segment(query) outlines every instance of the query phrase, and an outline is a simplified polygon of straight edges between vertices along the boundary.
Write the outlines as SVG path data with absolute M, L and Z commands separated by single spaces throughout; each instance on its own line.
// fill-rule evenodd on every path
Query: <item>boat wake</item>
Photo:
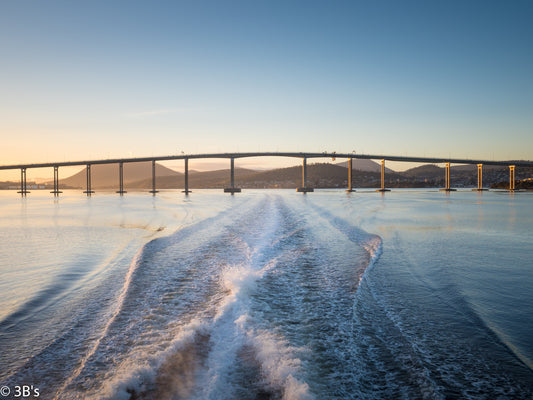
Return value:
M 43 379 L 50 398 L 165 399 L 311 399 L 338 380 L 340 375 L 348 376 L 352 373 L 347 355 L 352 320 L 350 316 L 355 292 L 365 270 L 379 255 L 380 239 L 334 218 L 318 206 L 311 210 L 305 203 L 288 204 L 281 196 L 268 195 L 241 202 L 239 206 L 179 230 L 169 236 L 153 239 L 144 246 L 130 263 L 114 293 L 106 293 L 104 298 L 90 300 L 87 309 L 95 309 L 98 316 L 89 328 L 83 320 L 11 375 L 13 381 L 22 379 L 30 371 L 34 379 Z M 56 376 L 36 366 L 45 362 L 49 365 L 58 365 Z M 324 374 L 324 366 L 342 364 L 341 370 Z M 61 365 L 61 358 L 74 352 L 77 360 Z M 334 238 L 335 244 L 321 241 L 324 234 Z M 72 339 L 79 334 L 84 337 L 80 342 Z M 96 309 L 98 302 L 107 305 Z

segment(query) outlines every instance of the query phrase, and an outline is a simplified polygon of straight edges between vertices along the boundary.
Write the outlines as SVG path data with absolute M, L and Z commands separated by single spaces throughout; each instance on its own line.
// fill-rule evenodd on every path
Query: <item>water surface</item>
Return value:
M 32 384 L 39 387 L 43 399 L 140 399 L 302 399 L 531 398 L 533 394 L 533 290 L 532 195 L 528 193 L 496 193 L 401 191 L 387 193 L 324 191 L 303 195 L 288 191 L 247 191 L 234 196 L 204 189 L 186 197 L 170 190 L 153 197 L 144 193 L 98 194 L 89 199 L 70 191 L 57 199 L 36 191 L 23 200 L 11 192 L 0 192 L 2 206 L 0 228 L 0 385 Z

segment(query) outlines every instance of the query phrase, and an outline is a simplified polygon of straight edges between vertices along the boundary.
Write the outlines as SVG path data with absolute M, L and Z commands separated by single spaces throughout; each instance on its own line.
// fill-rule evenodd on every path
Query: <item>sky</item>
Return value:
M 331 151 L 373 154 L 492 159 L 533 159 L 533 1 L 478 1 L 458 0 L 440 1 L 296 1 L 292 0 L 214 1 L 53 1 L 1 0 L 0 5 L 0 165 L 26 163 L 194 153 L 252 151 Z M 272 165 L 289 162 L 269 160 Z

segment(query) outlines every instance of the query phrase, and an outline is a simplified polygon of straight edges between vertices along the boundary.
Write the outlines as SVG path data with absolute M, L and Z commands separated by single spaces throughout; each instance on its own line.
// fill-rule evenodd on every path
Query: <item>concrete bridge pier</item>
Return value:
M 352 158 L 349 158 L 348 165 L 348 190 L 347 188 L 346 192 L 355 192 L 356 190 L 352 188 Z
M 387 192 L 391 190 L 386 188 L 385 187 L 385 178 L 384 180 L 385 174 L 385 161 L 383 158 L 381 161 L 381 188 L 376 191 L 381 192 Z
M 62 191 L 59 191 L 59 187 L 58 166 L 54 166 L 54 189 L 49 193 L 53 193 L 55 197 L 59 196 L 60 193 L 62 193 Z
M 231 162 L 230 166 L 231 166 L 230 170 L 231 182 L 231 187 L 227 188 L 224 189 L 224 192 L 227 193 L 231 193 L 232 195 L 235 193 L 239 193 L 241 192 L 241 188 L 236 188 L 234 184 L 234 159 L 235 158 L 231 157 Z
M 314 192 L 314 188 L 308 186 L 307 175 L 307 161 L 306 163 L 307 158 L 305 157 L 303 158 L 302 169 L 302 187 L 297 188 L 297 192 L 306 193 L 310 192 Z
M 119 191 L 115 192 L 118 193 L 122 196 L 125 192 L 126 193 L 128 192 L 124 191 L 123 177 L 123 162 L 119 162 Z
M 31 193 L 27 190 L 26 173 L 26 168 L 21 168 L 21 190 L 16 193 L 20 193 L 22 197 L 25 197 L 27 193 Z
M 439 190 L 442 191 L 448 192 L 452 191 L 456 191 L 456 189 L 450 187 L 450 163 L 448 162 L 446 163 L 445 164 L 445 188 Z
M 488 189 L 484 188 L 483 187 L 483 164 L 477 164 L 477 189 L 471 189 L 474 191 L 488 191 Z
M 149 192 L 151 193 L 155 196 L 156 192 L 157 194 L 158 192 L 156 189 L 156 161 L 154 160 L 152 160 L 152 190 Z
M 193 191 L 191 191 L 189 190 L 188 177 L 188 158 L 186 158 L 184 159 L 185 165 L 184 170 L 185 168 L 184 175 L 184 189 L 185 190 L 181 191 L 187 195 Z
M 87 164 L 86 169 L 86 191 L 82 192 L 85 193 L 86 193 L 89 198 L 93 192 L 91 186 L 92 186 L 91 179 L 91 164 Z
M 509 190 L 510 192 L 514 192 L 515 190 L 515 165 L 510 165 L 509 167 L 510 177 L 509 186 Z

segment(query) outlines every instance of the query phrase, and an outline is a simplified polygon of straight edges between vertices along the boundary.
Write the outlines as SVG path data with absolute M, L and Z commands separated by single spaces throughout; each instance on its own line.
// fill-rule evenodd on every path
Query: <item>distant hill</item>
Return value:
M 369 159 L 353 159 L 352 164 L 352 169 L 356 170 L 372 172 L 381 172 L 381 164 Z M 334 164 L 348 169 L 349 161 L 342 161 Z M 389 173 L 396 172 L 385 166 L 385 172 Z
M 240 168 L 235 169 L 235 183 L 238 188 L 296 188 L 302 185 L 302 173 L 301 166 L 262 171 Z M 390 188 L 403 187 L 442 187 L 444 183 L 444 167 L 427 164 L 401 172 L 396 172 L 386 168 L 385 185 Z M 346 187 L 348 178 L 347 161 L 338 164 L 324 163 L 308 163 L 308 184 L 316 188 L 325 188 Z M 189 188 L 221 188 L 230 186 L 230 169 L 223 169 L 212 171 L 189 171 Z M 149 189 L 152 185 L 152 171 L 150 162 L 124 164 L 124 184 L 126 189 Z M 353 183 L 355 187 L 368 188 L 380 187 L 380 165 L 370 160 L 354 160 Z M 116 189 L 118 185 L 118 164 L 110 165 L 93 165 L 92 170 L 92 185 L 95 190 Z M 161 189 L 178 189 L 184 187 L 184 174 L 156 164 L 156 188 Z M 451 168 L 451 187 L 474 187 L 477 183 L 476 165 L 458 165 Z M 483 179 L 485 188 L 497 182 L 508 182 L 509 168 L 504 166 L 484 166 Z M 86 188 L 86 170 L 82 170 L 69 178 L 60 178 L 60 187 Z M 525 179 L 533 177 L 533 168 L 517 168 L 516 179 Z M 6 188 L 14 184 L 6 184 L 0 186 L 0 188 Z M 51 182 L 46 186 L 51 187 Z
M 224 170 L 206 171 L 199 172 L 197 171 L 189 172 L 189 188 L 219 188 L 228 187 L 230 184 L 230 172 L 229 168 Z M 169 189 L 184 188 L 184 174 L 179 174 L 176 176 L 162 176 L 156 178 L 157 188 L 162 189 Z M 152 183 L 151 174 L 149 178 L 139 180 L 128 183 L 127 187 L 143 189 L 144 188 L 151 188 Z M 257 173 L 258 171 L 240 168 L 235 168 L 235 181 L 237 182 Z
M 515 183 L 515 189 L 518 190 L 533 190 L 533 178 L 529 178 L 521 180 L 516 180 Z M 503 182 L 498 182 L 491 185 L 490 188 L 493 189 L 508 189 L 509 187 L 509 181 L 501 181 Z
M 244 179 L 240 182 L 248 186 L 260 188 L 264 187 L 285 188 L 293 188 L 302 186 L 302 166 L 295 166 L 293 167 L 283 168 L 267 171 L 259 172 Z M 307 172 L 308 184 L 313 187 L 339 187 L 343 185 L 347 178 L 347 168 L 338 165 L 326 163 L 316 163 L 314 164 L 308 164 Z
M 429 164 L 424 165 L 409 169 L 403 172 L 405 175 L 413 177 L 429 177 L 444 176 L 444 168 L 439 167 L 435 165 Z
M 290 167 L 264 171 L 258 171 L 239 168 L 235 168 L 235 185 L 243 188 L 293 188 L 301 186 L 302 180 L 302 171 L 301 166 Z M 346 167 L 327 163 L 308 164 L 308 184 L 316 188 L 343 187 L 347 185 L 348 172 Z M 190 189 L 199 188 L 221 188 L 230 186 L 230 169 L 189 173 L 189 185 Z M 356 171 L 353 178 L 355 183 L 364 186 L 376 186 L 380 180 L 380 172 Z M 182 174 L 180 177 L 170 176 L 157 178 L 157 187 L 161 189 L 180 189 L 184 187 L 184 178 Z M 145 189 L 151 188 L 151 176 L 149 178 L 129 183 L 126 187 Z M 401 175 L 394 173 L 389 173 L 387 179 L 398 179 Z
M 93 189 L 102 189 L 117 188 L 119 179 L 119 168 L 118 164 L 105 164 L 101 165 L 93 165 L 91 168 L 91 180 Z M 134 163 L 125 163 L 123 167 L 124 179 L 124 185 L 132 187 L 132 183 L 150 178 L 150 185 L 147 187 L 151 187 L 152 167 L 151 162 L 136 162 Z M 85 188 L 86 184 L 86 170 L 84 167 L 81 171 L 67 178 L 60 178 L 60 186 L 79 188 Z M 156 181 L 163 177 L 172 177 L 177 178 L 184 175 L 183 174 L 156 163 Z M 53 181 L 48 181 L 47 185 L 53 184 Z
M 300 166 L 284 168 L 269 171 L 259 172 L 249 177 L 238 183 L 249 187 L 263 188 L 293 188 L 301 186 L 302 182 L 302 170 Z M 315 163 L 313 164 L 308 164 L 308 184 L 313 187 L 318 188 L 327 188 L 346 187 L 348 183 L 348 168 L 338 164 L 322 163 Z M 354 170 L 352 178 L 354 185 L 361 187 L 379 187 L 381 176 L 379 165 L 379 172 L 369 171 Z M 386 180 L 390 185 L 394 185 L 403 180 L 402 175 L 393 171 L 386 172 Z
M 247 188 L 294 188 L 302 186 L 302 170 L 301 166 L 290 167 L 264 171 L 254 171 L 246 170 L 236 171 L 235 183 L 238 187 Z M 312 164 L 308 164 L 308 184 L 313 187 L 318 188 L 324 188 L 347 187 L 348 172 L 347 168 L 335 164 L 325 163 L 316 163 Z M 380 182 L 380 172 L 362 171 L 355 170 L 353 176 L 354 184 L 363 187 L 377 187 Z M 387 174 L 387 181 L 391 181 L 395 184 L 402 179 L 400 174 L 392 172 Z M 225 184 L 219 182 L 218 187 L 229 184 L 229 170 L 224 171 L 217 171 L 224 174 Z

